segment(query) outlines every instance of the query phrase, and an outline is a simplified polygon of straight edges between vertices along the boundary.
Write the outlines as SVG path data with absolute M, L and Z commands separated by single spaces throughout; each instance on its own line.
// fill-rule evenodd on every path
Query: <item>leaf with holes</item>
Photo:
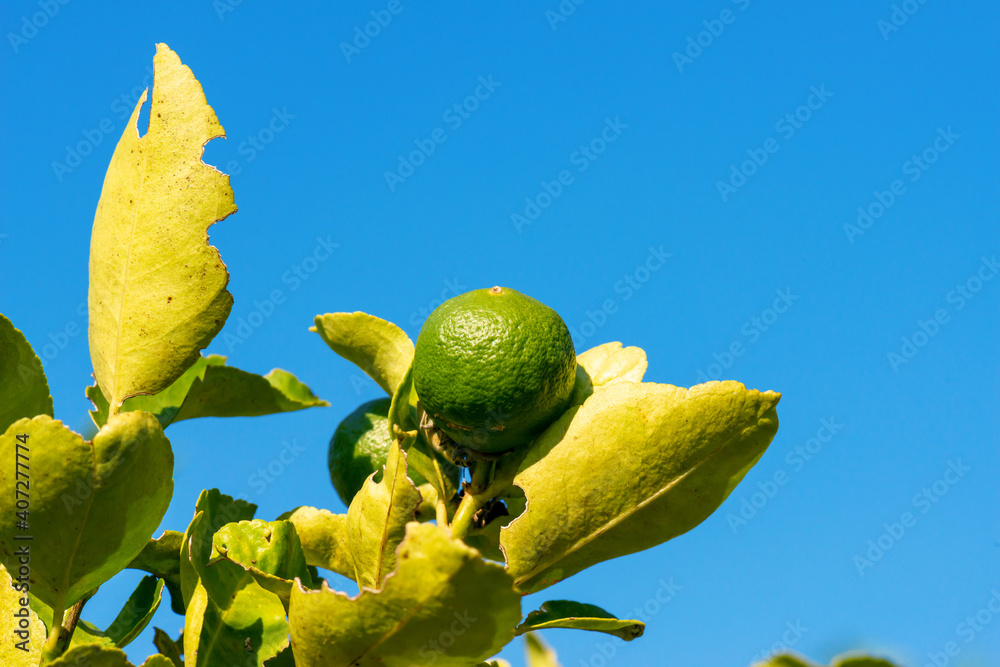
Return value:
M 273 369 L 265 377 L 224 365 L 227 357 L 216 355 L 201 357 L 169 387 L 154 395 L 133 397 L 125 400 L 119 412 L 144 410 L 154 414 L 164 428 L 173 422 L 202 417 L 237 417 L 260 416 L 295 411 L 311 407 L 328 406 L 327 402 L 315 396 L 310 389 L 292 374 L 280 369 Z M 96 408 L 90 413 L 98 428 L 107 420 L 109 403 L 97 384 L 87 388 L 87 395 Z
M 205 143 L 225 134 L 194 75 L 165 44 L 158 44 L 154 62 L 154 79 L 148 131 L 140 138 L 136 121 L 148 96 L 141 95 L 109 164 L 94 221 L 91 243 L 89 303 L 89 341 L 95 376 L 114 413 L 123 400 L 139 394 L 155 394 L 167 388 L 198 360 L 199 354 L 222 328 L 232 308 L 233 298 L 226 288 L 229 276 L 216 248 L 208 244 L 207 228 L 237 211 L 228 176 L 201 161 Z

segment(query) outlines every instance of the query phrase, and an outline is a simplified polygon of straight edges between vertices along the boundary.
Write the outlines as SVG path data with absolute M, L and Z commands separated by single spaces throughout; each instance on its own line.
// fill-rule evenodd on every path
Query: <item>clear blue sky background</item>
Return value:
M 516 288 L 554 307 L 576 331 L 578 351 L 615 339 L 648 351 L 650 381 L 690 386 L 704 374 L 782 392 L 780 430 L 770 449 L 720 510 L 696 530 L 650 551 L 599 565 L 523 602 L 525 613 L 551 597 L 587 601 L 624 616 L 645 605 L 653 612 L 645 638 L 626 644 L 589 633 L 546 632 L 566 666 L 600 664 L 602 644 L 612 664 L 745 665 L 784 639 L 819 661 L 851 648 L 873 649 L 915 667 L 953 641 L 961 652 L 950 664 L 993 665 L 1000 655 L 1000 617 L 981 612 L 977 631 L 962 622 L 985 608 L 999 586 L 997 331 L 1000 279 L 992 279 L 998 254 L 997 4 L 911 0 L 894 19 L 891 1 L 783 4 L 721 0 L 629 6 L 592 0 L 557 22 L 558 1 L 507 4 L 409 2 L 367 45 L 345 56 L 343 48 L 388 2 L 280 4 L 69 2 L 35 32 L 25 26 L 40 5 L 11 0 L 0 7 L 3 125 L 0 308 L 43 354 L 58 417 L 82 429 L 88 406 L 83 394 L 91 368 L 85 334 L 60 338 L 69 324 L 84 329 L 90 226 L 109 158 L 148 75 L 156 42 L 167 42 L 199 78 L 229 137 L 209 144 L 204 159 L 231 173 L 239 212 L 210 230 L 231 273 L 235 307 L 224 333 L 231 334 L 274 289 L 287 298 L 245 341 L 210 345 L 240 368 L 263 373 L 276 366 L 295 372 L 332 407 L 266 418 L 184 422 L 168 429 L 176 457 L 176 494 L 161 528 L 183 530 L 205 485 L 252 498 L 264 519 L 303 503 L 342 511 L 324 467 L 328 439 L 340 418 L 381 391 L 306 330 L 317 312 L 364 310 L 400 324 L 414 339 L 428 310 L 457 291 L 499 284 Z M 84 615 L 103 627 L 139 577 L 128 572 L 103 588 Z M 262 490 L 250 478 L 275 459 L 287 440 L 306 449 Z M 401 182 L 384 174 L 433 136 L 446 139 Z M 319 239 L 340 245 L 297 284 L 292 273 L 316 249 Z M 536 212 L 527 205 L 565 170 L 563 190 Z M 476 93 L 481 80 L 494 81 L 465 117 L 447 111 Z M 153 621 L 175 635 L 183 622 L 164 605 Z M 128 651 L 137 662 L 153 650 L 149 630 Z M 882 535 L 908 511 L 915 519 L 899 539 Z M 858 562 L 880 538 L 890 548 L 867 568 Z M 671 255 L 658 270 L 643 271 L 652 248 Z M 662 581 L 680 586 L 668 603 L 654 602 Z M 520 641 L 502 654 L 523 665 Z M 519 227 L 511 218 L 527 209 L 536 219 Z M 856 230 L 860 206 L 872 217 Z

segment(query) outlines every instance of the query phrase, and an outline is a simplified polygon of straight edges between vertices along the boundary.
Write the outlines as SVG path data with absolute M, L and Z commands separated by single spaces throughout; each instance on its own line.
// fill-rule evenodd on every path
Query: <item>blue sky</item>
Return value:
M 230 273 L 235 306 L 224 333 L 208 349 L 246 370 L 290 369 L 333 405 L 329 408 L 255 419 L 189 421 L 170 427 L 177 490 L 161 528 L 183 530 L 205 485 L 252 498 L 264 519 L 303 503 L 343 511 L 324 469 L 327 442 L 340 418 L 381 391 L 306 330 L 316 313 L 363 310 L 398 323 L 415 339 L 425 315 L 444 297 L 496 284 L 514 287 L 554 307 L 573 329 L 578 351 L 614 339 L 647 350 L 648 380 L 687 386 L 715 377 L 782 392 L 779 433 L 767 453 L 718 512 L 691 533 L 649 551 L 599 565 L 523 602 L 525 613 L 547 599 L 578 599 L 626 616 L 646 607 L 647 635 L 629 644 L 571 630 L 545 633 L 566 666 L 611 664 L 746 665 L 782 641 L 822 662 L 851 648 L 871 649 L 916 667 L 954 646 L 947 664 L 988 665 L 1000 654 L 1000 620 L 987 606 L 1000 587 L 997 480 L 999 257 L 996 4 L 981 2 L 853 2 L 783 5 L 747 0 L 678 3 L 540 2 L 511 7 L 478 3 L 236 3 L 232 0 L 171 3 L 50 2 L 9 1 L 0 8 L 3 125 L 0 310 L 24 331 L 44 359 L 59 419 L 83 427 L 90 368 L 85 332 L 89 232 L 107 164 L 150 69 L 156 42 L 167 42 L 198 77 L 229 138 L 207 145 L 204 159 L 231 174 L 239 212 L 210 230 Z M 84 617 L 107 626 L 139 576 L 129 572 L 103 587 Z M 303 452 L 268 484 L 253 482 L 290 442 Z M 277 289 L 284 301 L 245 337 L 237 330 Z M 176 634 L 182 622 L 165 604 L 152 623 Z M 153 651 L 149 630 L 128 651 L 137 662 Z M 519 641 L 503 655 L 523 665 Z

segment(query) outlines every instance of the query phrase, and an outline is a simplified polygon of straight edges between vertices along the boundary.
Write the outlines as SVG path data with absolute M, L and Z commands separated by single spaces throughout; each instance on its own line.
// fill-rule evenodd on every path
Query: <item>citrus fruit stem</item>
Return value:
M 469 468 L 472 475 L 472 481 L 466 485 L 465 493 L 454 516 L 451 526 L 452 535 L 460 539 L 465 539 L 472 527 L 474 519 L 477 512 L 499 496 L 510 484 L 511 478 L 506 475 L 494 476 L 495 462 L 476 462 Z

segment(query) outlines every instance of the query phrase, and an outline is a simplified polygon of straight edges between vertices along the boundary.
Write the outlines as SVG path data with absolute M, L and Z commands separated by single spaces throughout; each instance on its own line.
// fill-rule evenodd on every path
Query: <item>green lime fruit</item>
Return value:
M 330 442 L 328 453 L 328 465 L 332 483 L 343 502 L 348 506 L 372 473 L 383 470 L 393 439 L 390 433 L 388 415 L 392 399 L 382 398 L 362 404 L 339 424 Z M 425 484 L 427 479 L 411 468 L 407 473 L 415 485 Z
M 492 287 L 468 292 L 448 300 L 430 314 L 418 336 L 413 363 L 414 386 L 421 405 L 439 428 L 458 444 L 478 453 L 499 454 L 527 444 L 567 409 L 574 386 L 577 362 L 573 343 L 566 324 L 554 310 L 534 299 L 510 288 Z

